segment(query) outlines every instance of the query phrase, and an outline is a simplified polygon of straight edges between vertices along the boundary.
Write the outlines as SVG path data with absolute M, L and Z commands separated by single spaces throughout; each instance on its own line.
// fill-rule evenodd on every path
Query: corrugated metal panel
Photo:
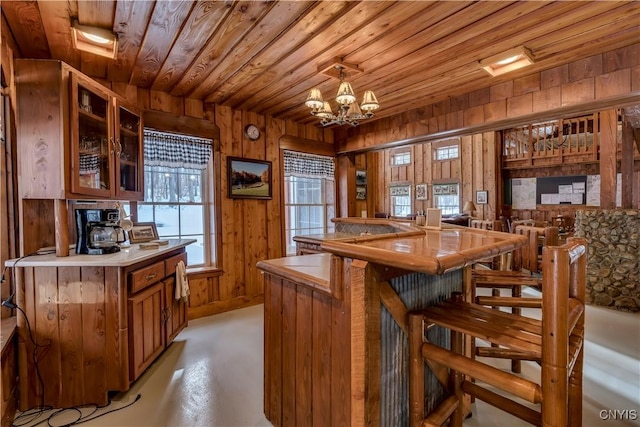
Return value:
M 381 412 L 381 425 L 391 427 L 407 426 L 409 422 L 408 345 L 408 338 L 394 320 L 386 308 L 382 305 L 381 322 L 381 400 L 380 404 Z M 405 305 L 410 310 L 425 308 L 441 301 L 450 295 L 454 291 L 462 291 L 462 269 L 439 276 L 432 276 L 420 273 L 412 273 L 390 280 L 391 285 Z M 433 374 L 427 368 L 426 373 L 427 401 L 427 410 L 431 410 L 443 399 L 444 391 Z M 439 327 L 429 330 L 428 340 L 449 347 L 449 334 Z

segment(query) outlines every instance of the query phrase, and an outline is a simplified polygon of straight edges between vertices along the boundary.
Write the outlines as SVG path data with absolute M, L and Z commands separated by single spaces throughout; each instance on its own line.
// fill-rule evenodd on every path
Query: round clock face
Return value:
M 248 125 L 247 125 L 245 129 L 245 133 L 248 138 L 252 140 L 257 140 L 260 136 L 260 131 L 258 127 L 252 124 Z

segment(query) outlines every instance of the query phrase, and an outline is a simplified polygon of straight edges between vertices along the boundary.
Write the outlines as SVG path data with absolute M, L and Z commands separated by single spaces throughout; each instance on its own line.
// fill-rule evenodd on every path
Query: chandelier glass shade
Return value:
M 335 99 L 338 104 L 337 113 L 333 112 L 330 103 L 324 100 L 320 91 L 318 88 L 311 89 L 304 104 L 311 109 L 311 114 L 321 119 L 320 122 L 323 126 L 327 126 L 335 124 L 340 125 L 348 124 L 355 127 L 362 120 L 373 117 L 373 111 L 379 108 L 379 104 L 374 93 L 369 90 L 365 91 L 362 102 L 358 105 L 355 94 L 349 82 L 344 81 L 344 75 L 343 70 L 340 70 L 340 84 Z

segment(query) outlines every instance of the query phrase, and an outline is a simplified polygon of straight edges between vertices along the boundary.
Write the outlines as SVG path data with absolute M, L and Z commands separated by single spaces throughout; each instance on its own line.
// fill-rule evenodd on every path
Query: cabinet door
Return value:
M 75 73 L 70 73 L 70 127 L 71 133 L 70 144 L 71 166 L 69 179 L 72 193 L 91 196 L 108 197 L 115 194 L 113 190 L 115 181 L 114 164 L 115 142 L 113 138 L 113 126 L 112 97 L 97 84 Z
M 134 381 L 155 359 L 165 348 L 165 330 L 164 325 L 166 316 L 165 305 L 165 285 L 162 281 L 128 298 L 129 334 L 130 380 Z
M 144 175 L 143 166 L 142 135 L 142 126 L 141 115 L 133 108 L 125 105 L 119 101 L 116 101 L 115 108 L 116 154 L 115 152 L 116 168 L 118 172 L 116 191 L 116 196 L 121 199 L 132 200 L 143 200 L 143 179 Z
M 181 299 L 177 300 L 175 298 L 175 288 L 176 282 L 174 277 L 169 277 L 164 281 L 165 285 L 165 294 L 167 311 L 166 330 L 166 341 L 168 346 L 172 342 L 179 332 L 187 326 L 187 303 Z

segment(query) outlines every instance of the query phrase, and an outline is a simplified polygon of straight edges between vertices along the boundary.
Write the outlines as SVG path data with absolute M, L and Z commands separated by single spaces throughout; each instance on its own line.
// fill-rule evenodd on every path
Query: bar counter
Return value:
M 441 230 L 421 229 L 421 233 L 383 234 L 355 240 L 334 239 L 320 235 L 317 242 L 325 253 L 260 261 L 257 266 L 265 274 L 265 415 L 274 425 L 339 426 L 408 426 L 408 374 L 407 311 L 429 306 L 448 296 L 453 291 L 467 291 L 463 284 L 470 277 L 470 267 L 477 261 L 509 252 L 525 243 L 527 238 L 511 234 L 451 226 Z M 428 407 L 434 407 L 442 398 L 443 392 L 437 378 L 428 372 Z M 448 334 L 435 328 L 428 333 L 432 342 L 448 343 Z

